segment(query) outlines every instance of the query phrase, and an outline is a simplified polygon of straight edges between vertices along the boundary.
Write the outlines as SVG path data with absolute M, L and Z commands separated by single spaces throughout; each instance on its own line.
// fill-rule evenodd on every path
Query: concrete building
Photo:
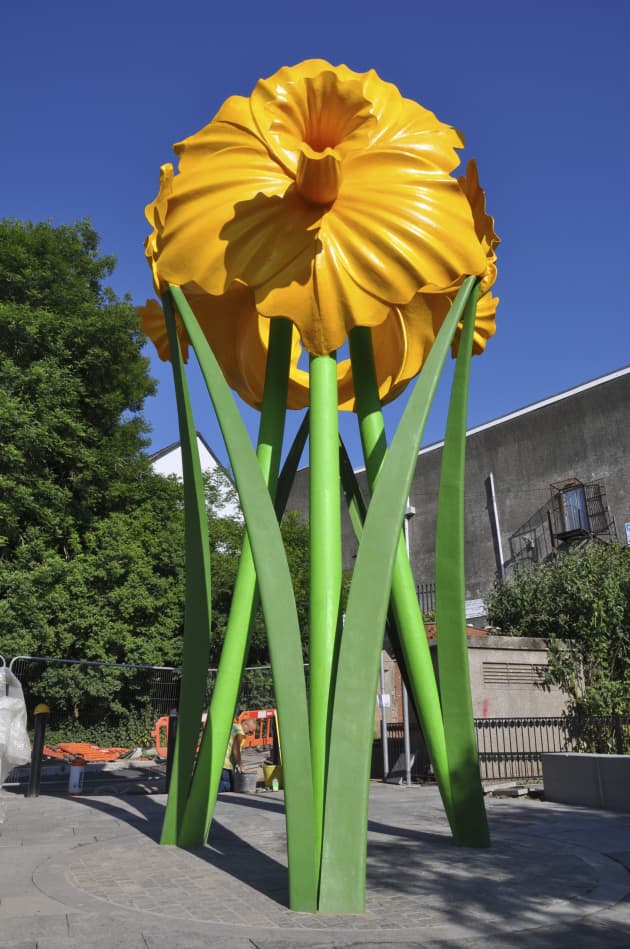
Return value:
M 486 631 L 468 627 L 468 654 L 473 715 L 475 719 L 482 780 L 516 777 L 523 778 L 540 776 L 540 753 L 557 749 L 568 698 L 558 687 L 546 685 L 544 680 L 548 659 L 546 642 L 533 638 L 493 636 Z M 376 739 L 372 763 L 372 777 L 382 777 L 385 763 L 396 781 L 402 774 L 403 734 L 402 678 L 397 662 L 385 654 L 383 683 L 386 702 L 378 701 L 375 714 L 374 733 Z M 410 708 L 410 747 L 414 763 L 412 773 L 415 778 L 426 779 L 432 772 L 426 746 L 412 706 Z M 437 645 L 435 625 L 426 624 L 434 666 L 437 671 Z M 382 748 L 382 714 L 388 724 L 389 753 L 385 761 Z
M 625 523 L 630 522 L 630 428 L 627 417 L 630 406 L 630 366 L 470 430 L 467 435 L 465 509 L 466 592 L 470 618 L 483 613 L 482 600 L 496 576 L 508 576 L 519 565 L 544 561 L 557 549 L 564 549 L 582 538 L 592 536 L 626 543 Z M 443 445 L 437 444 L 421 450 L 410 496 L 417 513 L 409 526 L 414 576 L 433 581 L 435 525 L 438 483 Z
M 544 681 L 548 660 L 546 641 L 537 638 L 496 636 L 469 626 L 468 633 L 468 654 L 473 712 L 475 719 L 533 717 L 552 717 L 561 715 L 566 711 L 568 698 L 557 686 L 546 685 Z M 403 720 L 402 682 L 397 662 L 385 653 L 384 658 L 384 692 L 386 696 L 386 719 L 391 722 L 399 722 Z M 435 625 L 427 623 L 427 633 L 435 670 L 437 675 L 437 643 Z M 375 715 L 375 734 L 380 731 L 381 705 L 378 704 Z
M 557 549 L 564 549 L 585 537 L 596 536 L 605 541 L 630 542 L 630 365 L 467 431 L 465 502 L 465 547 L 467 618 L 473 625 L 485 625 L 484 598 L 496 577 L 507 576 L 518 566 L 544 561 Z M 420 589 L 431 590 L 434 580 L 435 534 L 438 488 L 443 442 L 421 448 L 409 498 L 416 512 L 409 524 L 410 552 L 414 576 Z M 299 471 L 288 507 L 306 511 L 308 503 L 308 470 Z M 351 568 L 357 544 L 348 518 L 344 521 L 344 556 L 346 569 Z M 367 495 L 365 474 L 360 471 L 357 478 Z

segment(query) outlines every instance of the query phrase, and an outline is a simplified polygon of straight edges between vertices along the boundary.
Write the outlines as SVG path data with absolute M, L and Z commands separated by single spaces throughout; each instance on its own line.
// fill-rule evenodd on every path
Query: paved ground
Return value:
M 374 784 L 371 789 L 367 911 L 363 916 L 314 916 L 288 911 L 282 793 L 220 796 L 209 844 L 189 852 L 157 845 L 165 797 L 161 794 L 89 794 L 79 797 L 43 795 L 35 799 L 0 791 L 0 949 L 265 949 L 379 947 L 498 949 L 513 947 L 590 949 L 630 947 L 630 817 L 541 802 L 530 799 L 487 799 L 494 846 L 489 851 L 471 851 L 453 846 L 435 789 Z

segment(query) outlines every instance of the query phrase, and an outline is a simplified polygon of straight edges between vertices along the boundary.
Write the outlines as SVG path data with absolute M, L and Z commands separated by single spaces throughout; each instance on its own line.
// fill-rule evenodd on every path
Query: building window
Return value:
M 589 519 L 587 511 L 584 485 L 578 485 L 576 486 L 567 488 L 560 492 L 558 496 L 560 502 L 559 506 L 563 529 L 565 533 L 575 531 L 589 532 Z
M 602 536 L 602 539 L 608 539 L 615 534 L 614 529 L 607 507 L 604 489 L 602 483 L 584 483 L 575 478 L 567 481 L 551 485 L 550 527 L 553 539 L 568 543 L 590 535 Z

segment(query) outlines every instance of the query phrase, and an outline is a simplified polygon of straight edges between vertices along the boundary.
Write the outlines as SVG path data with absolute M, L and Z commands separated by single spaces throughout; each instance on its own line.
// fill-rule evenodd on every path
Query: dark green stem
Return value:
M 410 396 L 377 481 L 365 522 L 362 540 L 358 552 L 346 612 L 344 632 L 339 651 L 330 744 L 319 902 L 320 911 L 358 913 L 364 910 L 369 774 L 377 677 L 395 558 L 408 496 L 422 434 L 454 332 L 476 278 L 467 278 L 441 328 Z
M 258 602 L 256 572 L 248 535 L 245 534 L 228 621 L 207 718 L 186 809 L 181 842 L 185 847 L 204 843 L 209 832 L 217 796 L 225 754 L 246 661 L 253 621 Z M 275 495 L 284 431 L 290 360 L 292 325 L 288 320 L 272 320 L 257 452 L 259 464 L 272 499 Z
M 391 602 L 393 615 L 399 634 L 405 665 L 409 673 L 413 698 L 447 814 L 451 817 L 451 793 L 440 701 L 428 642 L 404 539 L 401 532 L 397 543 L 392 578 Z M 387 452 L 386 434 L 374 364 L 371 331 L 365 327 L 357 327 L 350 333 L 350 349 L 358 419 L 369 487 L 373 492 Z
M 183 655 L 178 727 L 170 785 L 161 838 L 163 845 L 180 843 L 181 828 L 192 775 L 194 759 L 199 736 L 207 669 L 209 664 L 209 645 L 211 630 L 210 554 L 204 492 L 194 421 L 171 300 L 166 294 L 163 301 L 173 370 L 180 432 L 184 479 L 186 580 Z
M 289 872 L 289 896 L 292 909 L 313 912 L 317 904 L 316 864 L 308 716 L 299 623 L 287 561 L 274 509 L 255 454 L 233 397 L 213 353 L 180 288 L 171 286 L 171 292 L 197 356 L 202 373 L 219 422 L 234 475 L 248 532 L 266 625 L 276 700 L 283 744 L 283 767 Z
M 467 303 L 452 388 L 441 467 L 436 534 L 436 607 L 438 664 L 447 752 L 451 777 L 455 820 L 454 837 L 459 844 L 479 847 L 488 846 L 490 841 L 479 769 L 477 747 L 472 710 L 465 615 L 464 538 L 464 481 L 467 403 L 478 285 Z

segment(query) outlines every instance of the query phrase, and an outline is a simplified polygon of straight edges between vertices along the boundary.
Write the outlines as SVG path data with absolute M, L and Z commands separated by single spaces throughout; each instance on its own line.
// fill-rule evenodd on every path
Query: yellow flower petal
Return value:
M 472 210 L 475 230 L 485 252 L 488 257 L 496 259 L 494 248 L 501 242 L 494 230 L 494 220 L 486 211 L 486 195 L 479 183 L 478 171 L 475 159 L 470 159 L 467 165 L 466 174 L 458 179 L 459 185 L 466 196 Z
M 479 355 L 484 351 L 488 339 L 492 337 L 496 331 L 496 313 L 499 302 L 499 297 L 493 297 L 489 292 L 480 298 L 477 308 L 473 340 L 473 355 Z M 458 339 L 455 340 L 457 345 Z
M 286 178 L 277 165 L 270 164 L 265 151 L 249 136 L 250 142 L 224 150 L 213 156 L 212 162 L 216 177 L 208 178 L 203 154 L 199 153 L 188 164 L 188 174 L 176 176 L 168 208 L 168 216 L 159 242 L 159 274 L 164 281 L 177 284 L 195 283 L 213 295 L 224 293 L 236 279 L 252 288 L 273 280 L 277 286 L 287 285 L 295 276 L 293 261 L 306 249 L 312 257 L 317 238 L 315 227 L 321 217 L 321 210 L 305 203 L 288 184 Z
M 320 244 L 314 260 L 307 252 L 294 262 L 296 278 L 288 287 L 275 287 L 273 282 L 256 289 L 256 303 L 258 311 L 267 317 L 288 316 L 299 329 L 302 342 L 308 352 L 316 354 L 327 354 L 341 347 L 347 337 L 348 330 L 354 325 L 354 313 L 361 313 L 361 324 L 374 326 L 386 318 L 390 305 L 361 290 L 334 258 L 334 246 Z
M 371 113 L 371 103 L 363 94 L 364 77 L 343 66 L 333 68 L 327 61 L 314 59 L 301 63 L 294 67 L 284 67 L 267 79 L 258 82 L 250 98 L 252 117 L 258 133 L 276 160 L 282 163 L 292 177 L 296 175 L 300 143 L 306 143 L 315 150 L 322 151 L 327 147 L 338 147 L 341 153 L 353 147 L 364 147 L 369 130 L 374 129 L 376 120 Z
M 145 305 L 137 308 L 140 318 L 140 325 L 141 329 L 155 345 L 159 358 L 163 361 L 169 361 L 171 357 L 170 348 L 162 306 L 155 299 L 148 299 Z M 176 313 L 176 329 L 179 340 L 184 362 L 188 362 L 189 346 L 189 340 L 180 317 Z
M 467 274 L 479 274 L 482 283 L 474 336 L 475 353 L 481 351 L 494 331 L 497 300 L 488 293 L 496 278 L 496 236 L 473 162 L 458 183 L 452 176 L 463 141 L 461 134 L 371 72 L 360 73 L 319 60 L 309 60 L 258 82 L 250 97 L 230 97 L 209 124 L 178 144 L 179 173 L 164 165 L 158 197 L 146 208 L 152 231 L 145 248 L 158 290 L 171 282 L 183 288 L 231 385 L 253 406 L 261 403 L 271 318 L 287 317 L 295 324 L 289 398 L 292 408 L 308 403 L 308 375 L 297 367 L 302 345 L 311 353 L 324 354 L 339 349 L 354 326 L 372 326 L 379 391 L 383 402 L 396 396 L 421 369 L 451 300 Z M 347 359 L 338 365 L 339 405 L 349 409 L 354 401 L 351 369 Z
M 428 294 L 418 294 L 407 306 L 391 308 L 385 320 L 372 329 L 372 344 L 376 374 L 381 402 L 386 403 L 397 397 L 420 371 L 450 306 L 450 300 L 446 295 Z M 339 399 L 339 409 L 346 411 L 355 411 L 354 390 L 349 367 L 342 377 L 342 364 L 340 364 Z
M 390 153 L 372 161 L 368 155 L 350 164 L 332 213 L 326 216 L 321 229 L 321 240 L 334 244 L 338 258 L 357 284 L 371 294 L 394 304 L 406 303 L 425 284 L 447 286 L 461 274 L 479 273 L 485 268 L 485 257 L 478 241 L 474 236 L 469 205 L 454 179 L 435 170 L 423 173 L 411 159 L 404 166 Z
M 166 287 L 160 283 L 157 264 L 159 255 L 158 248 L 158 240 L 164 225 L 168 200 L 172 190 L 174 172 L 172 164 L 163 164 L 160 169 L 160 179 L 158 195 L 155 200 L 145 207 L 145 216 L 153 228 L 152 232 L 145 241 L 145 254 L 152 271 L 154 287 L 157 293 L 161 294 Z
M 222 369 L 229 385 L 249 404 L 256 408 L 261 408 L 269 343 L 270 321 L 259 316 L 256 312 L 251 291 L 244 286 L 235 286 L 225 295 L 214 297 L 193 288 L 186 295 L 200 326 Z M 157 300 L 148 300 L 145 306 L 138 308 L 142 329 L 155 345 L 161 360 L 168 361 L 171 356 L 163 310 Z M 303 352 L 296 328 L 293 335 L 288 398 L 288 409 L 300 409 L 308 406 L 308 373 L 298 368 L 298 362 Z M 185 363 L 188 359 L 189 340 L 180 317 L 176 312 L 176 326 Z

